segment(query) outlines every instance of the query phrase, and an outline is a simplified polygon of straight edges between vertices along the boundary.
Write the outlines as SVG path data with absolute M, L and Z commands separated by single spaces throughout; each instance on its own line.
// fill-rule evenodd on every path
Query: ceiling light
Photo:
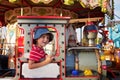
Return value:
M 9 0 L 9 2 L 13 3 L 17 1 L 18 0 Z
M 42 0 L 31 0 L 32 2 L 37 4 L 38 3 Z
M 64 0 L 64 4 L 66 5 L 70 5 L 74 4 L 74 0 Z
M 43 4 L 48 4 L 54 0 L 41 0 L 39 1 L 45 3 Z

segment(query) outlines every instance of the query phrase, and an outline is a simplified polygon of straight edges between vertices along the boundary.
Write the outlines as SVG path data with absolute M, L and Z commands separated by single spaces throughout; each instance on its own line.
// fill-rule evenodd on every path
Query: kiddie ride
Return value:
M 108 40 L 104 46 L 103 49 L 102 48 L 104 54 L 101 55 L 101 60 L 105 61 L 103 60 L 105 60 L 107 64 L 107 69 L 106 67 L 107 73 L 107 79 L 110 80 L 119 80 L 120 78 L 120 49 L 119 48 L 115 48 L 114 45 L 113 41 L 112 40 Z
M 84 29 L 85 39 L 86 37 L 86 43 L 88 42 L 87 46 L 72 46 L 70 47 L 66 45 L 66 37 L 67 37 L 65 33 L 66 29 L 66 25 L 67 25 L 70 19 L 69 17 L 45 16 L 18 16 L 18 23 L 20 26 L 24 31 L 24 43 L 23 48 L 24 46 L 24 51 L 21 56 L 22 57 L 16 56 L 16 74 L 13 80 L 106 80 L 107 73 L 106 66 L 106 62 L 105 60 L 101 60 L 101 54 L 103 54 L 101 50 L 95 45 L 95 40 L 97 36 L 98 31 L 96 26 L 94 24 L 86 25 Z M 46 53 L 48 53 L 48 55 L 54 53 L 55 58 L 54 59 L 51 63 L 43 67 L 42 67 L 35 69 L 28 69 L 28 62 L 29 52 L 31 48 L 32 44 L 32 39 L 34 31 L 34 29 L 38 29 L 39 28 L 48 28 L 54 35 L 54 40 L 45 47 Z M 19 53 L 20 52 L 16 51 L 16 53 L 18 56 Z M 20 48 L 19 47 L 19 46 L 17 46 L 17 50 Z

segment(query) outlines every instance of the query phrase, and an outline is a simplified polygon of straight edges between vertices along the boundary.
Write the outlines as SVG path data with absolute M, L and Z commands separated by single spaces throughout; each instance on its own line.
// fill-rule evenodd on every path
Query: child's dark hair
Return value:
M 35 44 L 37 44 L 37 39 L 33 39 L 33 44 L 37 45 Z

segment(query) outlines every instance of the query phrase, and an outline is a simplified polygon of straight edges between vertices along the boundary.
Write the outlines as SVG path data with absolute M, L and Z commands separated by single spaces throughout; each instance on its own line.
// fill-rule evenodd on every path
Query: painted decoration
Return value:
M 22 7 L 23 11 L 23 13 L 21 13 L 21 9 L 22 8 L 14 8 L 16 9 L 10 10 L 5 12 L 5 22 L 8 23 L 13 23 L 17 21 L 16 18 L 16 16 L 21 16 L 21 14 L 24 16 L 28 16 L 32 15 L 39 16 L 60 16 L 62 13 L 62 16 L 68 16 L 72 18 L 78 18 L 78 15 L 75 13 L 68 10 L 63 9 L 61 10 L 60 8 L 56 8 L 54 9 L 50 7 L 31 7 L 33 8 L 28 7 L 24 7 L 23 9 Z
M 114 41 L 114 45 L 117 49 L 118 48 L 120 47 L 120 24 L 115 25 L 113 28 L 109 28 L 109 34 L 110 32 L 109 37 L 109 38 L 113 40 Z

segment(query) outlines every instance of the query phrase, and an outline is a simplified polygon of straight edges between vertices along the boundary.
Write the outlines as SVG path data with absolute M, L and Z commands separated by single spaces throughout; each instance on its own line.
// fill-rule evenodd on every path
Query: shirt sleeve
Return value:
M 44 56 L 45 58 L 45 54 L 43 49 L 39 49 L 39 51 L 36 47 L 32 47 L 32 50 L 31 48 L 29 59 L 37 62 L 40 61 Z

